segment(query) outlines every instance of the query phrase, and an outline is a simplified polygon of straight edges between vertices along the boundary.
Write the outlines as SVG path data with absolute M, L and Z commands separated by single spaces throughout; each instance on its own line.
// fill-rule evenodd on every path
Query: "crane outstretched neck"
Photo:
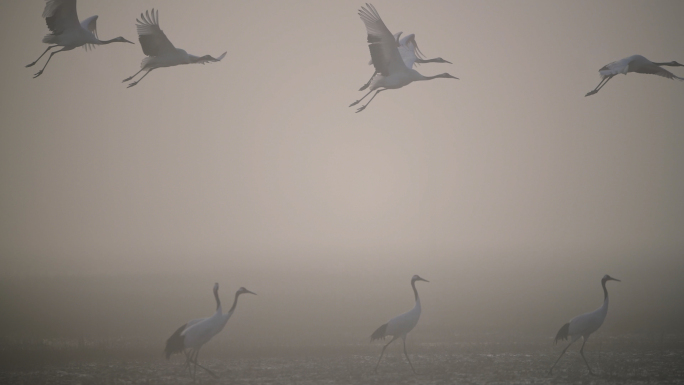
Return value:
M 414 292 L 415 300 L 415 301 L 419 303 L 420 301 L 419 296 L 417 290 L 415 286 L 415 281 L 414 279 L 411 283 Z
M 218 294 L 218 288 L 217 286 L 214 290 L 214 294 L 216 302 L 216 308 L 217 312 L 221 307 L 221 303 Z

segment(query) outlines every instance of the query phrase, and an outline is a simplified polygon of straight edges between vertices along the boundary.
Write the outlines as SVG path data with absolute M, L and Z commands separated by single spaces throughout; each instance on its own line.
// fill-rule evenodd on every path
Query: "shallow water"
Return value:
M 553 347 L 546 343 L 501 342 L 497 343 L 409 344 L 407 348 L 417 374 L 413 374 L 403 355 L 400 344 L 389 346 L 376 374 L 373 370 L 381 349 L 380 345 L 315 348 L 262 348 L 246 351 L 221 349 L 216 346 L 209 347 L 200 354 L 200 363 L 220 376 L 216 380 L 199 368 L 196 382 L 224 384 L 495 384 L 575 383 L 580 384 L 646 384 L 651 383 L 684 384 L 684 343 L 656 343 L 625 339 L 605 340 L 586 347 L 585 354 L 596 375 L 590 376 L 578 352 L 579 344 L 569 349 L 552 374 L 548 375 L 549 368 L 561 351 L 562 346 Z M 155 346 L 125 347 L 103 347 L 79 349 L 57 349 L 34 347 L 30 349 L 6 348 L 2 351 L 4 365 L 0 374 L 0 383 L 25 384 L 192 384 L 192 378 L 184 367 L 183 358 L 179 355 L 168 361 L 162 358 Z

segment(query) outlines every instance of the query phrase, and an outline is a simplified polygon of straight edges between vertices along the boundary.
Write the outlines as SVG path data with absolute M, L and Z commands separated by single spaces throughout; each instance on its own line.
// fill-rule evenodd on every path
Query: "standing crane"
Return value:
M 103 41 L 98 38 L 96 26 L 97 15 L 92 16 L 79 23 L 76 7 L 76 0 L 46 0 L 46 4 L 42 16 L 46 21 L 48 27 L 51 33 L 46 35 L 42 41 L 43 43 L 52 44 L 33 62 L 25 66 L 30 67 L 34 65 L 51 49 L 57 47 L 62 46 L 63 48 L 57 51 L 52 51 L 43 68 L 32 77 L 36 78 L 42 74 L 54 54 L 59 52 L 68 51 L 78 47 L 84 46 L 85 49 L 92 48 L 96 45 L 103 45 L 115 42 L 124 42 L 134 44 L 122 37 L 118 37 L 110 40 Z
M 572 340 L 563 350 L 561 354 L 549 371 L 549 376 L 553 369 L 563 355 L 570 346 L 582 336 L 583 342 L 580 353 L 591 375 L 593 373 L 583 353 L 584 345 L 591 334 L 600 328 L 606 317 L 608 309 L 609 299 L 606 287 L 606 282 L 611 280 L 620 282 L 620 280 L 613 278 L 608 275 L 604 275 L 601 282 L 604 293 L 604 300 L 603 305 L 594 311 L 577 316 L 572 319 L 559 330 L 554 341 L 555 345 L 560 340 L 567 340 L 569 336 Z
M 235 295 L 234 301 L 232 306 L 227 313 L 222 314 L 222 309 L 218 294 L 218 282 L 214 287 L 214 293 L 217 304 L 217 308 L 215 314 L 209 317 L 192 320 L 178 328 L 166 341 L 165 354 L 168 360 L 173 354 L 183 352 L 186 356 L 186 364 L 194 379 L 198 366 L 206 371 L 215 378 L 217 377 L 213 372 L 199 364 L 197 360 L 198 354 L 201 347 L 222 330 L 234 312 L 237 304 L 239 295 L 247 293 L 257 295 L 243 287 L 239 288 Z M 194 371 L 192 371 L 191 364 L 194 364 Z M 189 353 L 185 352 L 188 348 Z
M 600 75 L 602 80 L 596 88 L 585 95 L 585 97 L 595 94 L 611 79 L 618 74 L 626 74 L 629 72 L 658 75 L 670 79 L 677 79 L 684 82 L 684 78 L 678 77 L 660 66 L 684 66 L 676 61 L 660 63 L 653 62 L 640 55 L 634 55 L 629 57 L 616 61 L 606 65 L 599 70 Z
M 415 304 L 414 308 L 407 312 L 393 318 L 378 328 L 371 336 L 371 342 L 380 339 L 384 340 L 387 335 L 394 336 L 383 348 L 380 356 L 375 368 L 376 372 L 386 348 L 400 336 L 403 340 L 403 347 L 404 353 L 415 375 L 415 369 L 414 369 L 407 353 L 405 343 L 407 335 L 417 324 L 421 313 L 421 306 L 419 296 L 415 286 L 415 281 L 421 281 L 430 282 L 415 274 L 411 280 L 411 285 L 413 289 L 415 298 Z
M 148 56 L 141 61 L 141 69 L 133 75 L 123 80 L 123 82 L 130 81 L 142 71 L 147 71 L 141 78 L 136 81 L 129 84 L 128 88 L 136 85 L 153 70 L 159 68 L 187 64 L 193 64 L 197 63 L 202 64 L 221 61 L 225 56 L 227 52 L 225 52 L 217 58 L 207 55 L 200 57 L 188 54 L 185 50 L 176 48 L 169 40 L 159 26 L 158 11 L 153 10 L 141 14 L 140 20 L 136 19 L 137 23 L 136 25 L 140 43 L 144 54 Z
M 412 68 L 416 63 L 420 64 L 429 63 L 445 63 L 452 64 L 452 63 L 439 57 L 431 59 L 425 59 L 423 54 L 420 50 L 415 40 L 415 34 L 410 34 L 400 39 L 402 32 L 397 32 L 394 36 L 397 42 L 397 46 L 403 61 L 407 68 Z M 365 90 L 371 83 L 376 74 L 378 74 L 377 69 L 367 83 L 358 90 L 360 91 Z M 369 66 L 373 64 L 372 59 L 369 64 Z
M 447 73 L 431 76 L 423 76 L 415 70 L 406 66 L 397 46 L 397 40 L 385 25 L 374 6 L 368 3 L 359 10 L 359 15 L 366 27 L 368 35 L 368 41 L 372 62 L 378 74 L 373 76 L 370 86 L 370 91 L 360 99 L 352 103 L 350 107 L 359 103 L 374 91 L 375 93 L 368 102 L 357 109 L 357 113 L 363 111 L 380 92 L 390 89 L 397 89 L 405 86 L 414 81 L 420 81 L 438 78 L 457 78 Z

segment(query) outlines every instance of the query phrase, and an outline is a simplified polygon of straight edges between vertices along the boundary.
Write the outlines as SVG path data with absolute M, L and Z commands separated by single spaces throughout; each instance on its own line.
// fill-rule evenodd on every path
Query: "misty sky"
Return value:
M 370 332 L 388 318 L 413 306 L 409 278 L 416 273 L 432 281 L 420 286 L 426 326 L 440 324 L 440 315 L 461 307 L 474 320 L 547 303 L 552 308 L 543 323 L 553 329 L 572 316 L 601 305 L 600 277 L 607 273 L 624 281 L 609 287 L 614 298 L 608 320 L 665 313 L 681 303 L 684 245 L 684 83 L 638 73 L 616 77 L 595 96 L 583 97 L 599 83 L 598 69 L 610 62 L 638 53 L 657 62 L 684 61 L 684 1 L 469 1 L 373 2 L 391 32 L 413 33 L 427 58 L 440 56 L 454 64 L 423 64 L 416 69 L 426 76 L 448 72 L 461 80 L 436 79 L 381 93 L 362 114 L 347 106 L 364 94 L 357 91 L 372 75 L 364 25 L 357 15 L 361 1 L 78 1 L 79 19 L 97 14 L 100 39 L 122 36 L 137 44 L 112 44 L 87 52 L 80 48 L 55 55 L 42 76 L 31 79 L 46 59 L 25 69 L 47 46 L 40 41 L 48 30 L 42 17 L 43 0 L 1 2 L 0 24 L 0 269 L 5 275 L 88 274 L 195 274 L 207 280 L 192 287 L 210 311 L 212 282 L 221 282 L 225 299 L 242 285 L 260 294 L 241 303 L 255 320 L 273 310 L 294 323 L 293 309 L 306 307 L 307 292 L 323 304 L 327 292 L 342 306 L 353 307 L 351 297 L 360 296 L 368 307 L 390 299 L 376 314 L 349 315 Z M 134 24 L 141 11 L 158 8 L 161 27 L 175 46 L 196 55 L 229 53 L 223 62 L 158 69 L 130 90 L 120 81 L 136 72 L 143 57 Z M 684 77 L 684 68 L 671 68 L 676 75 Z

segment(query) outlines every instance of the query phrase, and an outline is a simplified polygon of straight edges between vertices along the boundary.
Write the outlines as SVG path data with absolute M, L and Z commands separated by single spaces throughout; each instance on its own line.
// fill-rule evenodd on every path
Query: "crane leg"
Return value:
M 586 338 L 583 338 L 583 342 L 582 346 L 580 350 L 580 353 L 591 375 L 594 375 L 583 353 L 583 349 L 586 342 Z
M 195 353 L 193 362 L 194 366 L 194 370 L 193 379 L 195 378 L 197 367 L 201 368 L 204 370 L 214 378 L 217 379 L 218 377 L 214 372 L 205 367 L 198 363 L 197 357 L 199 352 L 199 348 L 198 348 Z
M 374 370 L 374 372 L 377 372 L 377 369 L 384 353 L 386 348 L 395 340 L 397 339 L 397 336 L 395 336 L 385 345 L 384 345 L 380 356 L 378 361 Z
M 349 105 L 349 107 L 353 106 L 359 103 L 360 102 L 373 92 L 373 90 L 370 91 L 360 99 L 356 101 Z
M 601 81 L 594 90 L 591 91 L 586 94 L 585 97 L 588 96 L 595 94 L 596 94 L 611 78 L 616 75 L 612 75 L 602 80 Z
M 373 79 L 378 72 L 376 70 L 367 83 L 358 90 L 361 91 L 362 91 L 369 87 Z
M 380 92 L 387 90 L 387 88 L 384 88 L 377 91 L 376 92 L 366 104 L 362 106 L 357 109 L 356 113 L 363 111 L 372 101 Z
M 51 45 L 53 46 L 48 46 L 44 52 L 40 55 L 38 59 L 37 59 L 33 62 L 25 66 L 26 67 L 30 67 L 36 64 L 49 50 L 53 48 L 58 47 L 58 45 Z
M 51 52 L 51 53 L 43 68 L 32 77 L 35 78 L 36 78 L 41 75 L 51 59 L 56 53 L 61 52 L 66 50 L 65 48 L 59 49 L 61 50 Z
M 559 361 L 561 357 L 565 354 L 566 350 L 574 343 L 574 340 L 571 340 L 571 341 L 563 350 L 559 357 L 550 369 L 548 374 L 551 375 L 553 369 Z
M 145 69 L 144 68 L 140 70 L 133 75 L 123 80 L 122 82 L 126 82 L 131 80 L 141 72 Z
M 414 368 L 413 367 L 409 357 L 406 350 L 405 342 L 405 338 L 403 338 L 403 345 L 404 353 L 409 363 L 414 374 L 417 374 Z
M 155 69 L 153 68 L 149 70 L 138 80 L 129 84 L 127 88 L 128 88 L 132 87 L 136 85 L 151 72 L 151 71 Z

